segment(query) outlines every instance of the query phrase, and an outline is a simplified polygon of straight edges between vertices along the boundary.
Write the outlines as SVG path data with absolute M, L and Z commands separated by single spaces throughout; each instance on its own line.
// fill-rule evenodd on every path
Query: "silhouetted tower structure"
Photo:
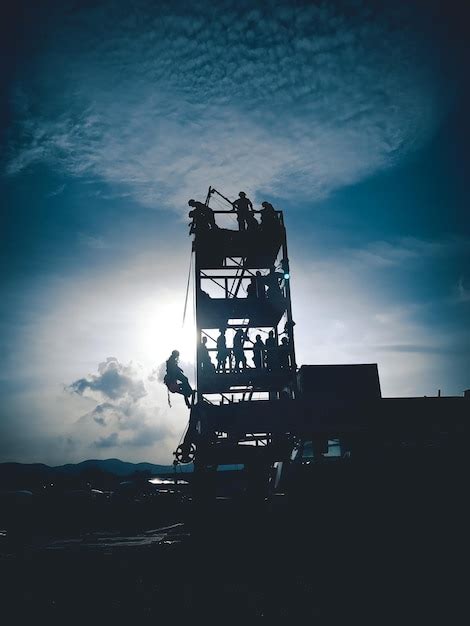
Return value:
M 246 463 L 254 454 L 254 448 L 264 447 L 264 454 L 279 442 L 274 441 L 265 412 L 266 406 L 281 405 L 296 398 L 297 388 L 295 349 L 290 286 L 290 274 L 286 235 L 282 211 L 271 210 L 266 220 L 262 211 L 254 211 L 250 227 L 245 231 L 236 230 L 235 214 L 228 200 L 216 190 L 209 188 L 205 205 L 210 206 L 218 202 L 218 207 L 212 206 L 218 227 L 214 229 L 195 224 L 191 230 L 195 235 L 193 240 L 195 293 L 195 309 L 198 347 L 204 336 L 213 367 L 201 358 L 197 359 L 197 388 L 195 402 L 191 411 L 190 426 L 185 440 L 186 448 L 183 460 L 187 460 L 187 450 L 192 443 L 196 450 L 196 460 L 204 466 L 228 463 Z M 254 359 L 254 344 L 258 335 L 267 348 Z M 244 334 L 244 341 L 234 346 L 235 333 L 241 330 Z M 223 355 L 223 342 L 216 340 L 225 334 L 227 353 Z M 247 423 L 247 414 L 252 415 L 251 423 Z M 261 223 L 254 220 L 261 215 Z
M 197 371 L 197 401 L 220 404 L 226 402 L 255 401 L 261 398 L 279 398 L 282 393 L 295 394 L 295 355 L 290 287 L 290 279 L 286 235 L 282 212 L 275 211 L 277 226 L 266 233 L 259 231 L 240 231 L 220 228 L 195 235 L 193 246 L 195 257 L 196 324 L 198 344 L 205 335 L 208 339 L 210 355 L 217 356 L 216 340 L 221 331 L 226 334 L 226 341 L 230 353 L 223 371 L 215 372 L 202 368 L 199 360 Z M 251 358 L 255 336 L 261 333 L 263 340 L 268 337 L 269 331 L 273 331 L 276 345 L 280 344 L 281 336 L 289 335 L 289 354 L 292 367 L 283 370 L 278 367 L 277 355 L 267 353 L 266 363 L 260 368 L 255 368 Z M 232 347 L 234 332 L 241 328 L 247 336 L 244 349 L 249 366 L 240 371 L 235 366 Z M 233 215 L 232 211 L 214 210 L 216 219 Z M 215 193 L 212 189 L 206 201 Z

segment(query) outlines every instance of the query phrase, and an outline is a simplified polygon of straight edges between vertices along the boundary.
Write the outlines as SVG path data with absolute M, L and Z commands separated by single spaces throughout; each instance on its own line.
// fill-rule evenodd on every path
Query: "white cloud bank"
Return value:
M 76 380 L 69 385 L 68 390 L 72 393 L 91 398 L 96 404 L 93 409 L 80 417 L 78 424 L 83 425 L 88 432 L 88 436 L 95 437 L 90 445 L 99 448 L 125 448 L 127 453 L 135 447 L 144 447 L 147 451 L 157 446 L 164 449 L 171 444 L 176 434 L 174 426 L 166 419 L 165 412 L 148 400 L 149 393 L 145 385 L 143 369 L 130 363 L 126 365 L 121 363 L 115 357 L 109 357 L 98 365 L 98 374 L 93 374 Z M 104 432 L 96 433 L 103 428 Z
M 261 192 L 282 197 L 300 196 L 316 199 L 392 165 L 422 143 L 434 129 L 438 112 L 432 68 L 406 20 L 373 17 L 357 2 L 349 18 L 330 2 L 315 6 L 292 6 L 286 2 L 247 3 L 225 0 L 210 7 L 205 3 L 133 3 L 132 9 L 104 4 L 69 12 L 55 20 L 40 54 L 16 84 L 13 96 L 16 122 L 7 169 L 12 175 L 41 160 L 76 176 L 96 176 L 149 207 L 181 207 L 194 195 L 202 195 L 210 183 L 233 195 L 242 187 L 261 200 Z

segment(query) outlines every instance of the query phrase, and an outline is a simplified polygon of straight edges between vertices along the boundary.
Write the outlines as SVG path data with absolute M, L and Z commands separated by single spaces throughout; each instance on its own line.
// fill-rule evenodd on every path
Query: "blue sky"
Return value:
M 176 400 L 170 410 L 156 370 L 172 348 L 179 346 L 191 372 L 191 325 L 181 325 L 189 257 L 186 211 L 188 197 L 204 198 L 209 184 L 234 197 L 243 188 L 256 204 L 266 199 L 285 211 L 289 241 L 299 363 L 378 362 L 384 396 L 460 394 L 469 386 L 470 239 L 468 175 L 469 103 L 464 17 L 451 2 L 443 9 L 438 2 L 222 2 L 107 2 L 17 3 L 3 33 L 1 131 L 3 148 L 1 164 L 2 212 L 0 343 L 4 357 L 0 380 L 0 460 L 63 462 L 108 456 L 168 463 L 188 416 Z

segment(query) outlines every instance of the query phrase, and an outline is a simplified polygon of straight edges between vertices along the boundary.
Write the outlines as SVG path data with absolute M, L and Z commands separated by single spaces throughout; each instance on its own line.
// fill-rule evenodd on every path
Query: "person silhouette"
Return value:
M 279 368 L 278 348 L 276 340 L 274 336 L 274 331 L 270 330 L 265 344 L 266 348 L 266 365 L 267 369 L 271 371 Z
M 259 231 L 260 227 L 260 225 L 257 220 L 253 213 L 249 213 L 246 217 L 247 231 L 251 233 L 255 234 Z
M 263 369 L 265 364 L 265 346 L 261 338 L 261 335 L 256 335 L 256 340 L 253 346 L 253 362 L 255 367 L 259 369 Z
M 193 199 L 190 199 L 187 204 L 194 209 L 189 212 L 189 217 L 194 218 L 190 226 L 190 232 L 189 234 L 205 232 L 209 230 L 213 230 L 218 228 L 215 222 L 214 214 L 212 209 L 206 205 Z
M 260 205 L 264 208 L 261 211 L 261 221 L 260 228 L 262 232 L 266 234 L 271 235 L 275 233 L 279 227 L 280 223 L 275 210 L 271 203 L 265 201 Z
M 289 340 L 286 336 L 281 339 L 281 344 L 278 349 L 279 365 L 281 369 L 290 369 L 290 349 Z
M 258 269 L 256 272 L 255 282 L 256 280 L 256 294 L 258 298 L 262 299 L 266 297 L 265 282 L 265 278 Z
M 180 354 L 178 350 L 173 350 L 166 362 L 166 373 L 164 378 L 164 382 L 170 392 L 175 393 L 179 393 L 183 395 L 187 407 L 191 408 L 190 400 L 189 399 L 192 395 L 193 391 L 189 383 L 188 379 L 184 374 L 183 370 L 180 368 L 178 363 Z
M 198 360 L 199 364 L 204 374 L 210 374 L 215 372 L 215 367 L 211 360 L 209 352 L 207 346 L 207 337 L 203 336 L 200 345 L 199 343 Z
M 217 346 L 217 366 L 216 371 L 221 373 L 221 371 L 225 372 L 226 368 L 227 361 L 229 360 L 230 352 L 227 348 L 226 341 L 225 332 L 226 332 L 224 328 L 221 328 L 219 338 L 218 336 L 216 344 Z
M 250 279 L 250 283 L 248 285 L 246 289 L 246 292 L 247 298 L 257 298 L 256 281 L 255 277 L 251 277 Z
M 287 320 L 284 326 L 284 332 L 289 340 L 290 342 L 293 338 L 293 329 L 296 324 L 293 320 Z
M 238 329 L 235 334 L 233 342 L 234 367 L 235 371 L 241 371 L 242 368 L 246 368 L 247 364 L 246 357 L 243 348 L 245 340 L 245 334 L 243 329 Z
M 250 214 L 252 217 L 253 207 L 252 203 L 250 199 L 246 197 L 246 193 L 240 190 L 239 194 L 239 198 L 232 203 L 232 205 L 237 212 L 237 219 L 240 231 L 244 231 L 247 229 L 250 219 Z
M 274 267 L 275 266 L 271 266 L 268 275 L 264 277 L 265 284 L 267 285 L 267 290 L 266 294 L 267 298 L 272 299 L 278 299 L 278 300 L 282 298 L 282 293 L 280 287 L 280 281 L 284 279 L 284 274 L 276 271 Z

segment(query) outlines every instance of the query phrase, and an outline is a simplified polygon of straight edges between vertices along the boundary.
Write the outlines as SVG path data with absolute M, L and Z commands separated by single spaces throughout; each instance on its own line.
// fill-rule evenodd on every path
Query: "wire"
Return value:
M 213 198 L 213 202 L 217 203 L 216 204 L 216 210 L 220 208 L 223 208 L 221 203 L 219 199 L 217 198 Z
M 177 449 L 179 448 L 189 428 L 189 419 L 184 429 L 178 442 L 178 444 L 176 448 Z M 175 471 L 176 474 L 176 465 L 174 465 Z
M 179 440 L 177 448 L 178 447 L 179 447 L 189 427 L 189 419 L 188 422 L 185 427 Z
M 182 322 L 182 326 L 183 328 L 185 322 L 186 316 L 188 298 L 190 281 L 192 265 L 192 261 L 193 257 L 192 251 L 191 249 L 190 256 L 190 262 L 189 266 L 187 283 L 186 290 L 184 309 Z
M 236 221 L 236 217 L 234 213 L 234 212 L 226 210 L 226 206 L 224 202 L 218 197 L 211 196 L 216 203 L 219 209 L 224 210 L 224 211 L 232 220 Z
M 197 278 L 195 274 L 193 285 L 193 323 L 196 330 L 196 337 L 197 341 L 196 343 L 195 352 L 193 352 L 194 362 L 193 372 L 194 378 L 194 384 L 197 385 L 197 367 L 198 351 L 200 339 L 197 326 L 196 295 L 196 282 Z M 196 268 L 194 266 L 194 274 Z
M 212 199 L 214 199 L 214 200 L 217 204 L 219 206 L 222 208 L 225 208 L 225 206 L 220 199 L 221 198 L 216 197 Z

